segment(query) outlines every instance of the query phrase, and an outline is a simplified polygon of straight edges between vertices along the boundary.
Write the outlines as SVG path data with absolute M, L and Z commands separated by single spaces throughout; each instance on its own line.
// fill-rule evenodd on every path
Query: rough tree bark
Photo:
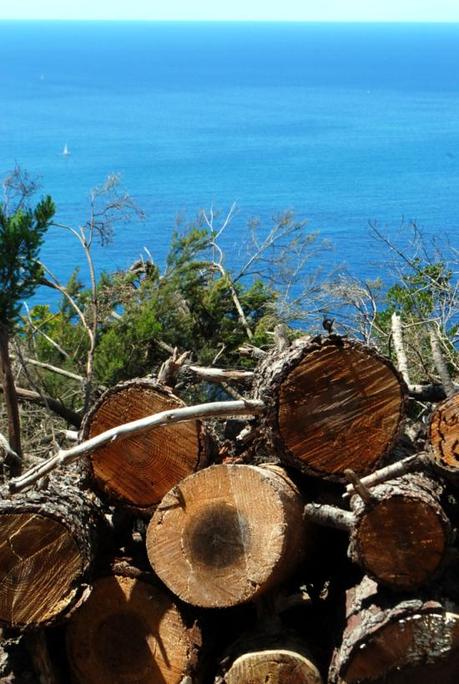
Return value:
M 353 341 L 333 335 L 327 338 L 297 340 L 294 345 L 282 353 L 272 352 L 260 364 L 257 375 L 256 396 L 265 402 L 267 410 L 261 422 L 261 428 L 273 452 L 277 452 L 282 460 L 312 475 L 342 480 L 346 469 L 350 468 L 360 475 L 371 472 L 390 449 L 398 435 L 404 411 L 405 385 L 401 377 L 389 361 L 377 354 L 375 350 Z
M 8 464 L 10 476 L 16 477 L 21 473 L 21 464 L 22 454 L 20 430 L 20 423 L 18 402 L 16 394 L 14 379 L 11 367 L 9 352 L 9 337 L 8 332 L 4 326 L 0 325 L 0 372 L 8 423 L 8 439 L 10 447 L 14 451 L 18 458 L 7 458 L 6 463 Z
M 445 564 L 454 539 L 450 522 L 442 506 L 446 499 L 445 485 L 431 476 L 420 473 L 413 473 L 372 487 L 364 498 L 356 493 L 351 500 L 352 512 L 324 504 L 306 504 L 305 515 L 310 519 L 325 526 L 346 530 L 350 535 L 348 554 L 352 561 L 361 566 L 367 575 L 395 590 L 413 591 L 427 584 L 439 575 Z
M 88 579 L 92 566 L 102 522 L 99 504 L 66 480 L 59 487 L 52 483 L 45 489 L 30 492 L 26 495 L 16 495 L 13 499 L 0 499 L 0 622 L 12 627 L 44 626 L 55 621 L 77 602 L 84 584 Z
M 180 684 L 195 673 L 201 642 L 200 629 L 173 600 L 168 592 L 144 573 L 136 573 L 129 570 L 96 580 L 89 598 L 72 616 L 67 631 L 67 651 L 72 673 L 76 682 L 83 684 L 123 684 L 128 681 L 143 684 Z
M 422 473 L 414 473 L 371 488 L 371 500 L 367 504 L 358 496 L 352 497 L 351 504 L 355 518 L 351 533 L 349 551 L 350 558 L 362 566 L 365 572 L 376 580 L 397 590 L 413 591 L 425 585 L 438 575 L 444 565 L 452 539 L 451 526 L 441 504 L 445 494 L 444 484 Z
M 153 569 L 170 589 L 184 601 L 200 607 L 226 607 L 248 602 L 284 580 L 296 568 L 308 539 L 308 528 L 303 521 L 303 502 L 296 487 L 281 469 L 242 465 L 214 465 L 188 477 L 168 493 L 157 508 L 147 531 L 147 552 Z
M 341 645 L 335 651 L 329 671 L 329 684 L 382 684 L 387 681 L 393 684 L 431 684 L 436 681 L 442 684 L 456 684 L 459 667 L 459 609 L 450 603 L 428 595 L 402 599 L 378 589 L 376 583 L 366 577 L 359 586 L 347 592 L 347 623 Z
M 140 436 L 134 435 L 121 442 L 115 441 L 97 449 L 90 457 L 91 467 L 97 486 L 111 497 L 139 507 L 149 507 L 157 504 L 169 489 L 203 465 L 206 455 L 207 438 L 199 421 L 193 420 L 145 432 Z M 82 429 L 82 439 L 89 439 L 113 427 L 159 412 L 185 406 L 183 402 L 168 389 L 153 380 L 139 379 L 122 383 L 107 391 L 85 417 Z

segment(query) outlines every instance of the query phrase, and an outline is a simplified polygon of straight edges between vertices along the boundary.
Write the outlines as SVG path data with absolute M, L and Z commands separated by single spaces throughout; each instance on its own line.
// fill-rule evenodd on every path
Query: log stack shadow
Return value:
M 87 684 L 282 684 L 340 684 L 457 682 L 459 677 L 459 564 L 456 543 L 459 404 L 454 396 L 434 407 L 426 439 L 411 445 L 407 459 L 400 458 L 400 444 L 409 442 L 404 429 L 411 419 L 407 387 L 390 361 L 359 342 L 331 335 L 298 340 L 288 348 L 265 355 L 254 375 L 253 397 L 264 402 L 264 411 L 244 425 L 244 440 L 233 439 L 235 458 L 209 444 L 218 437 L 202 421 L 188 419 L 96 448 L 72 482 L 63 473 L 53 474 L 48 482 L 22 493 L 4 497 L 0 504 L 0 620 L 7 629 L 41 634 L 55 668 L 52 674 L 41 672 L 42 681 Z M 87 414 L 82 427 L 82 441 L 120 424 L 184 404 L 170 389 L 148 379 L 129 381 L 107 391 Z M 52 644 L 65 642 L 65 656 L 56 657 Z

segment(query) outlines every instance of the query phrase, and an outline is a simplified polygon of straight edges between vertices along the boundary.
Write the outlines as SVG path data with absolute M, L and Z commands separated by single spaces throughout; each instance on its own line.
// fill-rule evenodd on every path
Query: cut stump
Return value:
M 301 339 L 284 352 L 272 352 L 261 362 L 257 374 L 256 396 L 265 402 L 267 410 L 260 427 L 271 450 L 283 460 L 308 474 L 342 480 L 346 469 L 351 469 L 360 476 L 374 470 L 381 459 L 390 449 L 398 435 L 404 411 L 405 386 L 401 377 L 390 362 L 373 349 L 353 341 L 333 335 L 327 338 Z
M 301 557 L 307 532 L 303 517 L 303 502 L 296 487 L 281 469 L 244 465 L 214 465 L 187 478 L 165 496 L 155 513 L 147 530 L 147 552 L 153 569 L 170 589 L 184 601 L 200 607 L 226 607 L 248 602 L 284 580 L 296 567 Z
M 193 420 L 160 427 L 126 439 L 112 442 L 94 451 L 90 458 L 92 472 L 98 488 L 112 498 L 140 508 L 147 508 L 156 505 L 168 490 L 184 478 L 198 469 L 204 457 L 204 443 L 200 421 Z M 183 402 L 166 388 L 149 379 L 140 379 L 121 383 L 105 393 L 86 416 L 82 428 L 83 439 L 88 439 L 116 426 L 156 413 L 185 406 Z
M 65 486 L 57 487 L 15 495 L 13 499 L 0 500 L 0 621 L 9 626 L 22 628 L 48 624 L 54 622 L 74 605 L 80 596 L 82 583 L 87 581 L 95 553 L 101 520 L 96 504 L 75 487 L 66 482 Z
M 185 677 L 194 672 L 201 639 L 197 625 L 188 625 L 181 611 L 164 589 L 136 578 L 117 575 L 97 579 L 89 599 L 73 615 L 67 628 L 67 652 L 72 672 L 76 681 L 82 684 L 123 684 L 130 681 L 139 684 L 180 684 Z

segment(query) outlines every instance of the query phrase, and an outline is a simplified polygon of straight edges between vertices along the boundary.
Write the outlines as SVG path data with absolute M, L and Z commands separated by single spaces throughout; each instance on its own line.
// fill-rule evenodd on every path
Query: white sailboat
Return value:
M 65 143 L 64 148 L 62 154 L 64 156 L 69 156 L 71 154 L 68 147 L 67 143 Z

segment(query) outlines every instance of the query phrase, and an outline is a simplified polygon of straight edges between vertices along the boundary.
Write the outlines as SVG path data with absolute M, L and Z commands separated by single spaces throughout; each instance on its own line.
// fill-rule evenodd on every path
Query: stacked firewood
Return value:
M 459 564 L 454 540 L 457 523 L 456 486 L 459 469 L 459 394 L 431 407 L 429 422 L 419 423 L 407 385 L 390 361 L 359 342 L 331 334 L 327 337 L 302 338 L 264 355 L 254 374 L 251 398 L 214 404 L 213 416 L 226 415 L 226 424 L 210 418 L 212 407 L 188 409 L 173 391 L 171 378 L 131 380 L 106 391 L 85 417 L 79 444 L 13 481 L 0 502 L 0 619 L 6 629 L 24 633 L 43 683 L 117 684 L 132 682 L 144 684 L 320 684 L 457 682 L 459 678 Z

